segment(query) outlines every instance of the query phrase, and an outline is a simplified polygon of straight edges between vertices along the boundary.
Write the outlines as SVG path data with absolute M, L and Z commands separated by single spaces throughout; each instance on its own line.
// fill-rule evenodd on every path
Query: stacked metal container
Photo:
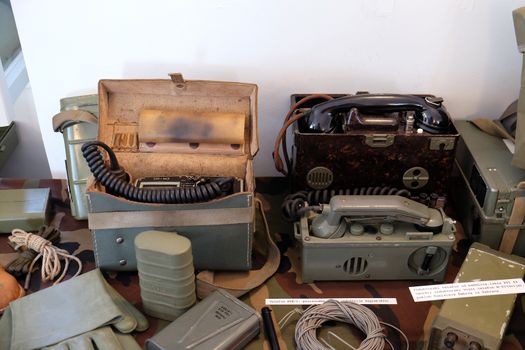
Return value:
M 151 316 L 167 320 L 174 320 L 185 312 L 196 302 L 194 268 L 191 247 L 191 240 L 174 232 L 154 231 L 145 231 L 135 237 L 135 247 L 140 288 L 144 311 Z

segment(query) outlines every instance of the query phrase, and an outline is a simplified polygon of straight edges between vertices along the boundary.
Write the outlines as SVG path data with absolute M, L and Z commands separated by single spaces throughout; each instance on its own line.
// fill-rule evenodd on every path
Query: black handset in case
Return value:
M 312 133 L 325 133 L 344 132 L 345 126 L 351 124 L 353 120 L 357 119 L 359 123 L 373 127 L 380 126 L 397 128 L 399 121 L 397 117 L 389 114 L 404 112 L 414 112 L 415 126 L 429 133 L 443 133 L 449 130 L 450 124 L 450 118 L 445 108 L 442 104 L 443 99 L 439 97 L 397 94 L 359 94 L 334 99 L 315 105 L 311 109 L 299 123 L 301 132 Z M 362 115 L 373 115 L 376 117 L 363 117 Z

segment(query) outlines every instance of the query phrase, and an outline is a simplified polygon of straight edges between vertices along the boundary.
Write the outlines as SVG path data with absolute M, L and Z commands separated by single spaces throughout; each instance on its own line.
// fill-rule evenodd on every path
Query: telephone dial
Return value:
M 314 106 L 308 111 L 304 111 L 304 117 L 299 120 L 299 131 L 307 133 L 342 133 L 355 130 L 361 126 L 369 130 L 398 130 L 402 120 L 409 123 L 413 121 L 416 127 L 430 133 L 444 133 L 448 131 L 451 124 L 449 115 L 442 103 L 443 98 L 428 95 L 382 94 L 372 94 L 364 93 L 332 99 Z

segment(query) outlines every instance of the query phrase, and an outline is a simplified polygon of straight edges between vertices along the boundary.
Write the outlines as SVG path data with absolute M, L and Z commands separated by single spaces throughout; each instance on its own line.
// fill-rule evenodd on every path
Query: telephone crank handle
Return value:
M 356 218 L 363 217 L 386 217 L 394 221 L 401 221 L 431 228 L 440 228 L 443 224 L 443 217 L 440 211 L 401 196 L 383 195 L 342 195 L 332 197 L 329 204 L 322 204 L 322 213 L 314 218 L 311 226 L 313 234 L 318 237 L 325 238 L 332 238 L 341 237 L 347 228 L 343 218 L 347 218 L 352 222 L 352 217 Z

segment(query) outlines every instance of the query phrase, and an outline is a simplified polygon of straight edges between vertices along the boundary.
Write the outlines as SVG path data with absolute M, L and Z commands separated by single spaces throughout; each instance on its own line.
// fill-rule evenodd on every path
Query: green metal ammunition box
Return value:
M 3 166 L 7 161 L 7 160 L 15 148 L 18 143 L 18 138 L 16 132 L 15 123 L 11 121 L 10 125 L 4 127 L 0 127 L 0 170 Z
M 429 350 L 445 349 L 464 350 L 495 350 L 499 349 L 507 325 L 511 316 L 516 298 L 516 294 L 506 294 L 445 300 L 438 315 L 434 321 L 429 342 Z M 517 256 L 505 254 L 478 243 L 474 243 L 471 247 L 465 260 L 454 282 L 465 282 L 520 278 L 525 275 L 525 259 Z
M 38 188 L 36 189 L 28 189 L 0 190 L 0 232 L 9 233 L 16 228 L 28 231 L 32 231 L 37 230 L 41 226 L 48 223 L 50 208 L 49 202 L 50 192 L 50 188 Z

